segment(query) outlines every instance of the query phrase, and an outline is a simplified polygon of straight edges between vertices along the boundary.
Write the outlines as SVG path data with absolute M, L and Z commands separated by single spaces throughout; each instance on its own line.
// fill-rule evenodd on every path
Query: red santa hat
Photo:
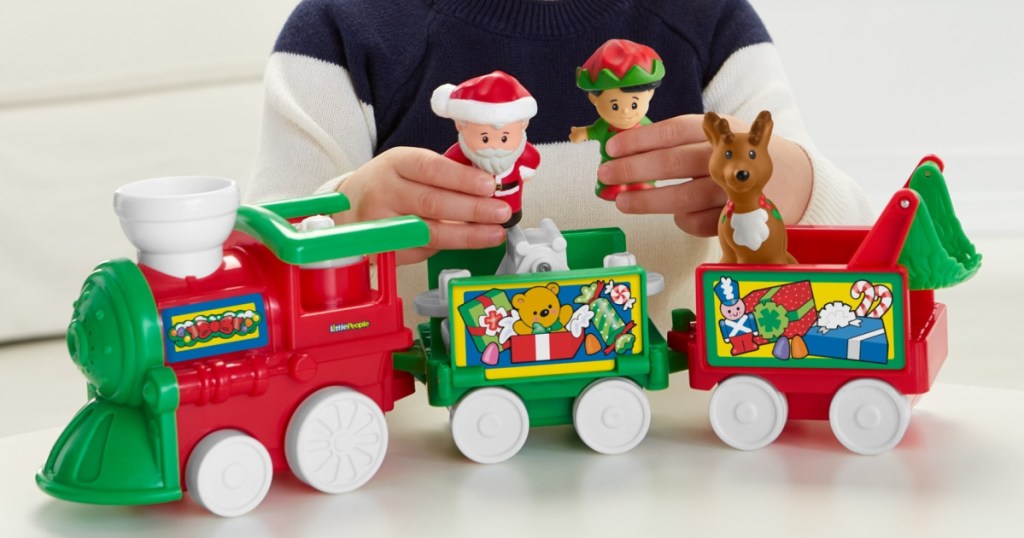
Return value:
M 431 98 L 432 110 L 440 117 L 488 125 L 500 126 L 513 122 L 532 118 L 537 113 L 537 103 L 517 79 L 501 71 L 495 72 L 468 80 L 458 85 L 444 84 L 435 90 Z

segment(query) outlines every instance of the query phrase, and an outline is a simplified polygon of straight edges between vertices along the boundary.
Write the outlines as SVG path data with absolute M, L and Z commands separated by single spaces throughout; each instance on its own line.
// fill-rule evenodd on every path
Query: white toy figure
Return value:
M 569 270 L 566 253 L 567 243 L 559 229 L 551 219 L 543 218 L 538 228 L 529 228 L 524 230 L 517 226 L 510 228 L 507 235 L 507 252 L 496 271 L 496 275 L 532 273 Z

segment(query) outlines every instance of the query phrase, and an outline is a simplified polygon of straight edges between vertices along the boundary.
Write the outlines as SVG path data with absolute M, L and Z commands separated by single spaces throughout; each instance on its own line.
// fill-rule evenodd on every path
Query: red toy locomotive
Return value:
M 66 428 L 36 479 L 42 489 L 59 498 L 100 504 L 146 504 L 177 500 L 185 488 L 199 504 L 220 515 L 239 515 L 261 503 L 275 471 L 289 467 L 301 480 L 321 491 L 335 493 L 358 488 L 375 474 L 385 455 L 389 435 L 383 413 L 414 390 L 412 376 L 393 370 L 391 353 L 411 346 L 412 332 L 403 325 L 402 302 L 397 295 L 394 250 L 426 245 L 429 234 L 425 223 L 412 216 L 336 227 L 329 217 L 313 217 L 294 225 L 302 217 L 348 210 L 348 202 L 341 194 L 239 208 L 237 188 L 230 181 L 213 178 L 165 178 L 131 184 L 119 190 L 114 202 L 129 238 L 140 248 L 140 265 L 124 259 L 104 262 L 86 279 L 68 331 L 69 352 L 88 380 L 91 400 Z M 372 280 L 369 254 L 376 254 L 376 278 Z

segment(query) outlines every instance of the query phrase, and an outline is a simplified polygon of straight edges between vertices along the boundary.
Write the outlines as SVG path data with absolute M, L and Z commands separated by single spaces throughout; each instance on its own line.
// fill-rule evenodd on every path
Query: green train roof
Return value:
M 349 200 L 339 192 L 300 199 L 239 207 L 235 229 L 250 235 L 264 244 L 282 261 L 292 264 L 316 263 L 339 258 L 374 254 L 424 246 L 429 242 L 429 229 L 425 222 L 414 216 L 403 216 L 372 221 L 352 223 L 319 230 L 299 231 L 287 219 L 319 214 L 328 215 L 350 209 Z

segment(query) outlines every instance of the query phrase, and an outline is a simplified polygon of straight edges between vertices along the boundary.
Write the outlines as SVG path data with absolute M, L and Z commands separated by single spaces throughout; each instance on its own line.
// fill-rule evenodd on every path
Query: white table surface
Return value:
M 570 427 L 534 429 L 520 455 L 500 465 L 472 464 L 457 453 L 448 436 L 444 410 L 427 407 L 422 391 L 400 403 L 388 419 L 392 436 L 388 456 L 377 476 L 356 492 L 331 496 L 312 491 L 286 473 L 278 475 L 263 505 L 244 517 L 228 519 L 212 516 L 190 500 L 148 507 L 117 507 L 82 505 L 52 499 L 36 488 L 32 478 L 60 429 L 47 429 L 0 439 L 0 535 L 133 536 L 468 536 L 593 535 L 600 536 L 750 534 L 881 536 L 1024 536 L 1024 520 L 1020 516 L 1024 494 L 1024 392 L 938 383 L 915 409 L 909 431 L 899 448 L 876 457 L 855 456 L 838 445 L 825 422 L 791 422 L 774 445 L 756 452 L 742 452 L 724 446 L 709 428 L 706 413 L 708 393 L 686 389 L 684 373 L 674 389 L 652 394 L 654 417 L 649 437 L 635 451 L 619 456 L 599 456 L 582 445 Z

